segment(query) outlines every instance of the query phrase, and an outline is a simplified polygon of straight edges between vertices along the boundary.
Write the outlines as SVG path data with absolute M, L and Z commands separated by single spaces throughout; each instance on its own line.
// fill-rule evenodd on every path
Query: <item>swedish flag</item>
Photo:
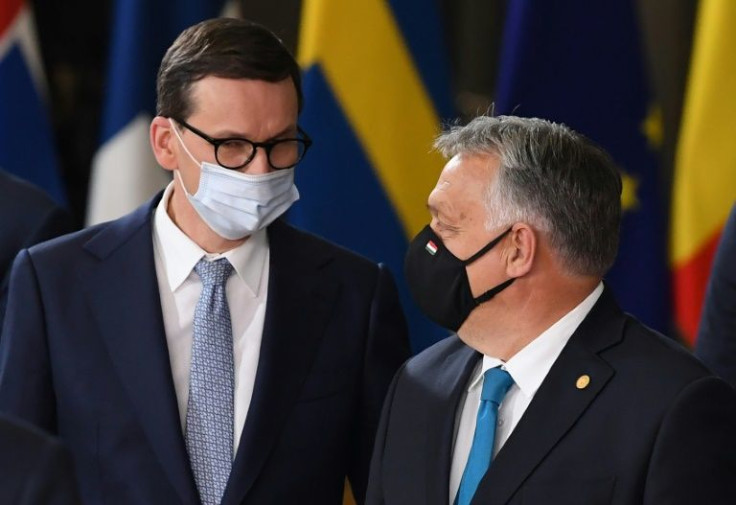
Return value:
M 357 2 L 338 0 L 306 0 L 303 5 L 299 60 L 304 70 L 305 107 L 300 122 L 315 142 L 313 149 L 297 169 L 297 184 L 303 197 L 288 215 L 291 222 L 386 264 L 395 275 L 409 323 L 414 351 L 419 351 L 447 334 L 421 315 L 408 294 L 403 275 L 403 260 L 408 242 L 429 220 L 425 202 L 445 161 L 431 150 L 432 140 L 440 130 L 441 119 L 452 116 L 448 65 L 437 4 L 430 0 L 364 0 Z

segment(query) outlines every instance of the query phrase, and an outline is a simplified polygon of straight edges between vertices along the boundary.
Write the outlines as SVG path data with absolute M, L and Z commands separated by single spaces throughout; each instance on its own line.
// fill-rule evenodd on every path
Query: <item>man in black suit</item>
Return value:
M 428 200 L 432 223 L 411 243 L 406 260 L 406 274 L 417 303 L 435 321 L 457 332 L 407 362 L 397 374 L 387 396 L 372 462 L 367 502 L 371 504 L 588 504 L 736 504 L 736 393 L 684 349 L 623 313 L 602 281 L 616 254 L 619 233 L 621 180 L 613 161 L 599 147 L 567 128 L 541 119 L 479 117 L 440 136 L 435 145 L 450 158 Z
M 0 215 L 4 217 L 0 223 L 0 328 L 1 328 L 7 300 L 7 292 L 12 262 L 19 251 L 40 242 L 74 230 L 73 221 L 69 213 L 58 205 L 39 188 L 0 169 Z
M 736 205 L 734 205 L 723 231 L 717 250 L 710 275 L 694 353 L 718 375 L 736 387 Z
M 59 441 L 31 426 L 0 416 L 0 505 L 76 505 L 80 503 L 70 456 L 68 452 Z
M 382 403 L 392 376 L 409 353 L 405 322 L 391 275 L 384 267 L 290 226 L 279 218 L 298 197 L 293 171 L 311 142 L 297 124 L 301 101 L 299 69 L 291 54 L 270 31 L 249 21 L 223 18 L 205 21 L 183 31 L 164 56 L 157 79 L 157 113 L 150 126 L 151 147 L 160 165 L 175 176 L 164 192 L 130 215 L 19 253 L 12 272 L 7 321 L 0 345 L 0 408 L 59 435 L 74 455 L 83 500 L 88 504 L 340 504 L 346 476 L 359 503 L 363 502 L 371 452 Z

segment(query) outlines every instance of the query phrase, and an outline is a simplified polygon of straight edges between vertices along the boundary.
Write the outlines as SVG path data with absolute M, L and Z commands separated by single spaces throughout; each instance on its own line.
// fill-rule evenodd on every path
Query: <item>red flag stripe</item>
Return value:
M 700 320 L 708 280 L 716 249 L 721 236 L 722 227 L 711 239 L 707 241 L 694 257 L 687 262 L 676 267 L 673 272 L 674 307 L 678 326 L 687 344 L 694 345 Z
M 0 3 L 0 39 L 5 36 L 7 31 L 18 15 L 24 3 L 24 0 L 3 0 Z

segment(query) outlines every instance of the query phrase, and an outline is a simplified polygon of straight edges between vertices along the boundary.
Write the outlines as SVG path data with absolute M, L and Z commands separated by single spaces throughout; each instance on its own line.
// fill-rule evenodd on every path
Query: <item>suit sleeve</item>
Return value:
M 388 429 L 391 417 L 391 411 L 394 397 L 398 381 L 402 371 L 406 364 L 405 362 L 395 375 L 385 399 L 381 417 L 376 436 L 371 462 L 365 504 L 368 505 L 385 505 L 385 500 L 383 490 L 383 457 Z
M 72 459 L 65 447 L 58 442 L 48 443 L 47 448 L 41 456 L 33 472 L 29 477 L 21 504 L 26 505 L 81 505 L 81 500 L 78 493 Z
M 706 503 L 710 505 L 736 504 L 736 393 L 728 384 L 714 377 L 706 377 L 691 383 L 678 396 L 664 418 L 655 442 L 648 472 L 643 504 L 648 505 L 690 505 L 696 503 Z
M 0 338 L 0 411 L 21 418 L 53 434 L 56 430 L 55 405 L 49 361 L 46 333 L 46 323 L 36 273 L 33 267 L 31 257 L 26 249 L 16 257 L 11 274 L 7 316 L 4 322 L 2 334 Z
M 370 462 L 381 411 L 385 397 L 393 376 L 399 368 L 410 357 L 410 350 L 407 326 L 392 276 L 383 266 L 379 265 L 377 282 L 372 301 L 368 334 L 364 358 L 362 395 L 358 411 L 359 433 L 349 474 L 350 483 L 357 503 L 364 503 Z
M 705 302 L 694 353 L 715 373 L 736 387 L 736 260 L 736 206 L 734 206 L 725 228 L 716 254 L 707 289 Z

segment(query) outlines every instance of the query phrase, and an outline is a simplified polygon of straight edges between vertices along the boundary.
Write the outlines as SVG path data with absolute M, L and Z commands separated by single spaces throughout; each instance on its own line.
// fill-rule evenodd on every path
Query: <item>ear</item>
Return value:
M 510 233 L 505 252 L 506 260 L 506 271 L 508 276 L 515 278 L 524 276 L 530 271 L 533 265 L 537 251 L 537 239 L 536 232 L 528 225 L 524 223 L 517 223 L 513 227 Z
M 159 165 L 165 169 L 172 171 L 178 168 L 178 163 L 176 155 L 178 146 L 173 145 L 178 140 L 172 130 L 174 128 L 169 119 L 161 116 L 156 116 L 152 121 L 150 127 L 150 141 L 153 153 Z

